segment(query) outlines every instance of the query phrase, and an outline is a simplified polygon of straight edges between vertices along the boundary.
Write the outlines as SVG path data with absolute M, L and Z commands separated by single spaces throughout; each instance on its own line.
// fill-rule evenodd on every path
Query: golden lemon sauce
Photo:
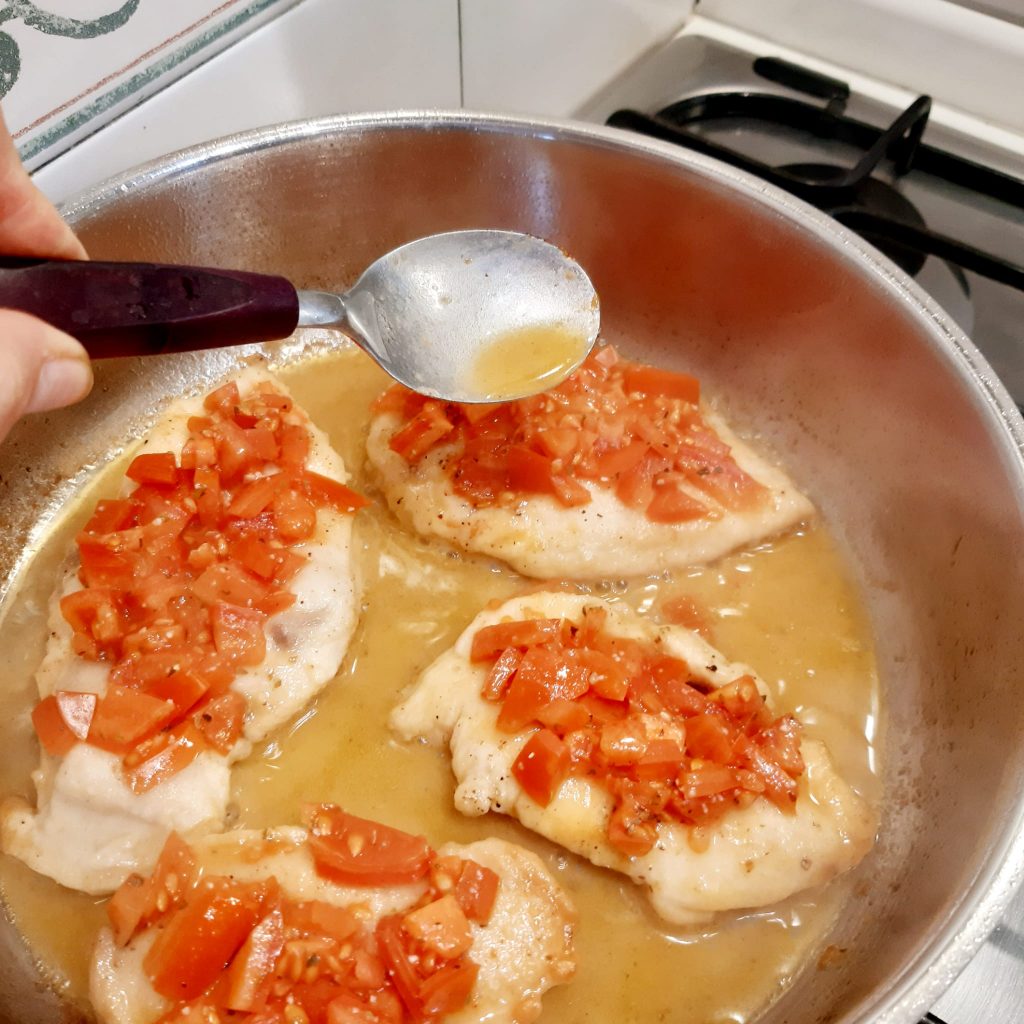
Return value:
M 524 328 L 502 334 L 487 344 L 470 367 L 465 386 L 492 401 L 499 401 L 542 391 L 559 384 L 586 356 L 587 338 L 560 324 L 549 324 Z
M 390 735 L 385 720 L 405 687 L 454 640 L 483 605 L 539 586 L 492 562 L 463 556 L 405 533 L 378 502 L 358 515 L 354 548 L 363 586 L 362 619 L 338 677 L 307 710 L 234 769 L 232 823 L 246 828 L 296 822 L 302 801 L 336 801 L 348 810 L 427 835 L 432 842 L 469 841 L 496 834 L 537 851 L 572 897 L 580 914 L 576 934 L 579 969 L 573 982 L 546 995 L 542 1020 L 564 1024 L 645 1024 L 670 1019 L 676 1024 L 743 1024 L 779 995 L 801 965 L 818 951 L 851 890 L 847 879 L 765 910 L 723 920 L 696 933 L 664 926 L 651 912 L 642 891 L 612 872 L 597 869 L 500 816 L 466 819 L 452 809 L 453 782 L 445 753 L 420 744 L 403 745 Z M 819 524 L 701 569 L 653 579 L 596 586 L 591 590 L 654 615 L 666 599 L 687 594 L 707 611 L 715 643 L 727 656 L 751 664 L 772 688 L 779 710 L 799 712 L 810 735 L 826 740 L 842 773 L 872 802 L 878 800 L 879 786 L 872 742 L 878 718 L 875 666 L 866 615 L 828 532 Z M 5 682 L 0 698 L 0 794 L 31 794 L 30 775 L 38 756 L 28 716 L 35 694 L 31 676 L 45 648 L 47 600 L 90 501 L 115 485 L 116 466 L 106 472 L 77 507 L 71 509 L 35 558 L 0 627 L 0 671 Z M 8 857 L 0 857 L 0 885 L 10 912 L 38 960 L 69 1001 L 85 1008 L 90 947 L 104 916 L 103 901 L 65 890 Z M 373 495 L 362 449 L 371 400 L 389 381 L 365 356 L 348 350 L 285 368 L 280 375 L 343 456 L 359 489 Z

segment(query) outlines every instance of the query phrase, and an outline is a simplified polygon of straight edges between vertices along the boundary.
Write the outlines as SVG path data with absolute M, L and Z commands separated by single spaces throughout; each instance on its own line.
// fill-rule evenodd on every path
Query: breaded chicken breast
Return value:
M 121 500 L 101 502 L 52 601 L 49 642 L 36 677 L 41 701 L 32 717 L 43 740 L 42 763 L 34 774 L 36 806 L 9 800 L 0 819 L 3 849 L 70 888 L 96 893 L 110 892 L 131 872 L 150 869 L 169 833 L 221 827 L 228 801 L 231 763 L 248 755 L 253 745 L 296 714 L 336 675 L 356 623 L 358 606 L 351 551 L 352 513 L 362 500 L 343 487 L 348 476 L 341 458 L 279 383 L 262 370 L 250 369 L 216 393 L 223 402 L 216 410 L 201 396 L 174 402 L 143 442 L 140 453 L 122 487 Z M 163 523 L 175 526 L 175 516 L 186 523 L 176 535 L 160 534 Z M 109 633 L 99 631 L 105 613 L 115 622 Z M 298 481 L 289 488 L 275 486 L 289 474 Z M 266 484 L 274 492 L 265 503 L 258 489 Z M 139 627 L 139 607 L 152 610 Z M 113 573 L 125 573 L 112 588 Z M 129 509 L 132 500 L 147 508 Z
M 773 714 L 765 686 L 747 666 L 729 662 L 697 634 L 679 626 L 659 625 L 618 604 L 566 593 L 542 592 L 514 599 L 478 615 L 453 646 L 425 671 L 391 717 L 391 726 L 404 740 L 421 739 L 450 750 L 457 809 L 470 816 L 497 811 L 598 865 L 619 871 L 646 887 L 656 912 L 673 923 L 700 923 L 717 913 L 774 904 L 801 890 L 824 883 L 857 864 L 873 845 L 875 814 L 837 772 L 823 744 L 803 737 L 795 718 Z

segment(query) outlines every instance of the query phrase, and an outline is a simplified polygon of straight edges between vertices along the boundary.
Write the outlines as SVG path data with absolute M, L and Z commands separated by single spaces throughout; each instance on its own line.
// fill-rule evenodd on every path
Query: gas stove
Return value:
M 823 209 L 874 244 L 918 281 L 977 344 L 1019 405 L 1024 409 L 1024 131 L 1007 130 L 949 107 L 948 95 L 937 113 L 929 96 L 891 84 L 914 82 L 904 67 L 887 81 L 825 60 L 813 27 L 807 32 L 808 53 L 768 41 L 778 34 L 766 24 L 765 34 L 741 32 L 705 16 L 693 19 L 678 36 L 628 69 L 576 113 L 584 119 L 650 135 L 708 154 L 757 175 Z M 1018 1024 L 1024 1020 L 1024 895 L 1022 891 L 977 957 L 925 1018 L 928 1024 Z M 1024 51 L 1015 81 L 1005 85 L 1019 92 L 1024 79 Z M 862 57 L 876 75 L 880 60 Z M 872 7 L 863 0 L 850 0 L 850 7 Z

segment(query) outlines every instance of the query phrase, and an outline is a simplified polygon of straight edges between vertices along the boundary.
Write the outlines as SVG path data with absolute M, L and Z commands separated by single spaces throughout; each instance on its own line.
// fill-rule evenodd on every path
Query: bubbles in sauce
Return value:
M 538 586 L 491 562 L 465 557 L 407 534 L 378 503 L 358 516 L 355 550 L 363 586 L 363 617 L 338 678 L 309 709 L 233 771 L 234 823 L 247 828 L 295 822 L 303 800 L 333 800 L 351 810 L 425 835 L 434 843 L 502 836 L 536 850 L 570 893 L 580 913 L 576 941 L 580 968 L 571 984 L 546 995 L 542 1020 L 562 1024 L 744 1024 L 778 996 L 808 957 L 817 954 L 851 890 L 848 878 L 773 908 L 716 923 L 699 934 L 667 927 L 652 914 L 641 892 L 619 876 L 571 857 L 503 816 L 467 819 L 452 808 L 453 779 L 445 755 L 424 745 L 398 743 L 386 728 L 386 716 L 415 676 L 450 644 L 483 605 Z M 750 663 L 771 687 L 779 709 L 803 712 L 809 734 L 827 742 L 841 772 L 872 802 L 879 800 L 878 768 L 871 743 L 878 717 L 876 674 L 867 617 L 827 530 L 819 525 L 684 574 L 584 588 L 656 616 L 664 602 L 685 595 L 706 611 L 715 643 L 727 657 Z M 6 683 L 0 695 L 0 794 L 31 793 L 30 776 L 38 756 L 27 713 L 35 694 L 32 675 L 46 644 L 46 603 L 77 528 L 87 515 L 85 504 L 69 509 L 33 563 L 0 625 L 0 671 Z M 0 857 L 0 882 L 8 908 L 39 960 L 71 1003 L 85 1006 L 90 945 L 105 916 L 103 901 L 64 890 L 10 858 Z M 388 380 L 362 353 L 348 351 L 282 369 L 281 376 L 342 454 L 358 488 L 372 494 L 362 450 L 370 402 Z
M 557 385 L 577 367 L 589 351 L 588 338 L 560 323 L 532 326 L 505 333 L 492 340 L 480 353 L 469 370 L 465 387 L 484 396 L 491 402 L 533 394 Z

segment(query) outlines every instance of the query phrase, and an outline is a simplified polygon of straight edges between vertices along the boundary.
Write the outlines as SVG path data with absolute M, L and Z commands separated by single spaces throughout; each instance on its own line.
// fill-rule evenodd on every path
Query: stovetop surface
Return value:
M 701 35 L 684 33 L 634 66 L 594 97 L 578 114 L 585 119 L 603 124 L 623 109 L 660 117 L 681 101 L 716 94 L 758 94 L 795 98 L 825 106 L 828 102 L 764 77 L 754 70 L 755 58 L 766 55 L 741 50 Z M 976 343 L 1018 404 L 1024 408 L 1024 291 L 928 255 L 914 276 Z M 1016 267 L 1024 267 L 1024 207 L 1016 190 L 1013 202 L 971 193 L 938 177 L 913 170 L 901 175 L 883 163 L 873 175 L 909 203 L 929 228 L 958 239 Z M 1024 895 L 1020 892 L 981 951 L 926 1018 L 928 1024 L 1019 1024 L 1024 1021 Z M 739 154 L 777 167 L 825 163 L 851 167 L 863 153 L 841 142 L 734 116 L 687 123 L 687 131 Z M 922 142 L 1024 182 L 1024 158 L 934 119 L 925 126 Z M 886 99 L 852 92 L 839 107 L 846 116 L 884 129 L 901 111 L 890 86 L 878 90 Z

